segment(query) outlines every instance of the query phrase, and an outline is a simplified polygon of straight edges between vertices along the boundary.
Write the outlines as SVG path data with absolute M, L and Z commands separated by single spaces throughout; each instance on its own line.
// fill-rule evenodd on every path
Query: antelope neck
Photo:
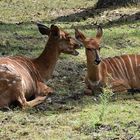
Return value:
M 38 58 L 34 59 L 34 63 L 38 70 L 42 78 L 46 80 L 50 79 L 51 76 L 53 72 L 57 61 L 60 54 L 59 49 L 58 51 L 58 46 L 55 44 L 51 45 L 53 44 L 47 43 L 45 48 L 44 50 Z
M 92 53 L 91 51 L 86 51 L 87 61 L 87 72 L 89 79 L 93 81 L 97 81 L 101 80 L 101 63 L 97 65 L 95 63 L 94 65 L 94 60 L 95 58 Z

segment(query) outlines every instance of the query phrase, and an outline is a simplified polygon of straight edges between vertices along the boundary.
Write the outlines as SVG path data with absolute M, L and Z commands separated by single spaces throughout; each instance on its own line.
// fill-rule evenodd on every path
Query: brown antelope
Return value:
M 113 92 L 120 92 L 125 93 L 128 91 L 136 91 L 140 89 L 140 55 L 133 54 L 131 55 L 125 55 L 106 58 L 102 60 L 101 59 L 99 53 L 100 55 L 100 43 L 103 33 L 102 28 L 98 26 L 96 37 L 94 38 L 86 38 L 84 34 L 77 29 L 75 29 L 75 37 L 84 44 L 85 48 L 86 55 L 87 61 L 87 74 L 85 80 L 86 86 L 87 84 L 87 88 L 84 92 L 88 94 L 102 92 L 103 87 L 108 86 L 112 89 Z
M 48 35 L 48 41 L 44 50 L 38 58 L 32 59 L 25 57 L 21 56 L 17 56 L 1 57 L 0 60 L 0 108 L 6 107 L 10 104 L 15 101 L 19 102 L 23 108 L 36 106 L 37 105 L 43 102 L 46 98 L 48 94 L 53 92 L 53 90 L 44 83 L 44 79 L 48 80 L 52 74 L 53 71 L 57 60 L 59 56 L 61 53 L 65 53 L 74 55 L 78 55 L 78 53 L 75 49 L 79 48 L 79 42 L 78 42 L 67 33 L 59 29 L 57 26 L 53 25 L 49 28 L 44 25 L 40 24 L 37 24 L 39 29 L 40 33 L 44 35 Z M 29 100 L 31 96 L 35 96 L 34 100 L 29 101 Z

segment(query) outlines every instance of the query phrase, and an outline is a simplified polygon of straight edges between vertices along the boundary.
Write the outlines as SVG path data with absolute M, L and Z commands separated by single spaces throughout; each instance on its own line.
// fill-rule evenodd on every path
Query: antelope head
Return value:
M 41 34 L 46 35 L 49 37 L 48 40 L 48 45 L 49 43 L 52 44 L 57 47 L 57 49 L 59 53 L 63 53 L 70 54 L 76 56 L 79 54 L 76 50 L 76 49 L 80 48 L 81 43 L 80 45 L 79 41 L 72 37 L 66 32 L 62 30 L 56 26 L 55 25 L 51 25 L 51 27 L 49 28 L 46 26 L 42 24 L 38 23 L 37 25 L 39 30 Z
M 86 38 L 84 34 L 80 31 L 77 29 L 75 29 L 75 35 L 76 39 L 83 43 L 85 47 L 87 56 L 88 58 L 88 56 L 92 58 L 92 61 L 94 65 L 96 65 L 100 64 L 101 60 L 100 55 L 100 41 L 102 37 L 103 32 L 101 27 L 100 26 L 97 28 L 97 32 L 96 37 L 92 38 Z

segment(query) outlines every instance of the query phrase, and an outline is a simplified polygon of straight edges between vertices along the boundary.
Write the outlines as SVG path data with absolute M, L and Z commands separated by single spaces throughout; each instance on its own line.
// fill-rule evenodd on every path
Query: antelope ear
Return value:
M 38 28 L 40 33 L 43 35 L 49 35 L 50 33 L 50 29 L 46 26 L 40 23 L 37 23 Z
M 98 26 L 97 31 L 96 38 L 100 40 L 103 34 L 103 31 L 101 26 Z
M 51 35 L 56 38 L 60 38 L 60 30 L 57 26 L 53 25 L 52 24 L 50 28 L 51 30 Z
M 83 42 L 86 38 L 84 34 L 77 29 L 75 29 L 75 38 L 81 42 Z

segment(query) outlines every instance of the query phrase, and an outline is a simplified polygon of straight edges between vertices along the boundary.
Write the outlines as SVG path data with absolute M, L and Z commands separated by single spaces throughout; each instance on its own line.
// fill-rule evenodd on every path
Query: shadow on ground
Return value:
M 52 22 L 63 22 L 67 23 L 72 22 L 78 22 L 85 21 L 89 18 L 95 19 L 94 21 L 89 24 L 87 24 L 75 26 L 74 27 L 81 29 L 88 29 L 95 28 L 100 24 L 104 27 L 106 28 L 114 26 L 120 26 L 120 25 L 133 23 L 139 21 L 140 21 L 140 13 L 137 9 L 137 11 L 134 10 L 130 12 L 129 10 L 128 14 L 126 10 L 126 12 L 120 11 L 117 8 L 119 7 L 111 8 L 113 7 L 106 9 L 108 8 L 96 9 L 93 7 L 94 8 L 89 8 L 82 10 L 80 10 L 77 12 L 69 15 L 57 17 L 57 18 L 51 21 Z M 97 17 L 99 18 L 96 18 Z
M 108 21 L 106 23 L 102 23 L 100 24 L 99 22 L 100 25 L 105 28 L 116 27 L 123 25 L 129 25 L 130 23 L 130 25 L 136 22 L 140 21 L 140 12 L 137 12 L 137 13 L 130 15 L 123 15 L 121 16 L 117 19 L 112 20 Z M 98 23 L 94 23 L 95 22 L 88 24 L 84 25 L 80 25 L 74 27 L 76 28 L 81 29 L 89 29 L 96 28 L 98 24 Z
M 57 17 L 57 18 L 52 20 L 52 22 L 80 22 L 82 20 L 87 20 L 85 19 L 92 17 L 90 18 L 94 18 L 94 16 L 99 15 L 105 11 L 107 9 L 95 9 L 94 7 L 90 7 L 83 10 L 80 10 L 77 12 L 69 15 Z

